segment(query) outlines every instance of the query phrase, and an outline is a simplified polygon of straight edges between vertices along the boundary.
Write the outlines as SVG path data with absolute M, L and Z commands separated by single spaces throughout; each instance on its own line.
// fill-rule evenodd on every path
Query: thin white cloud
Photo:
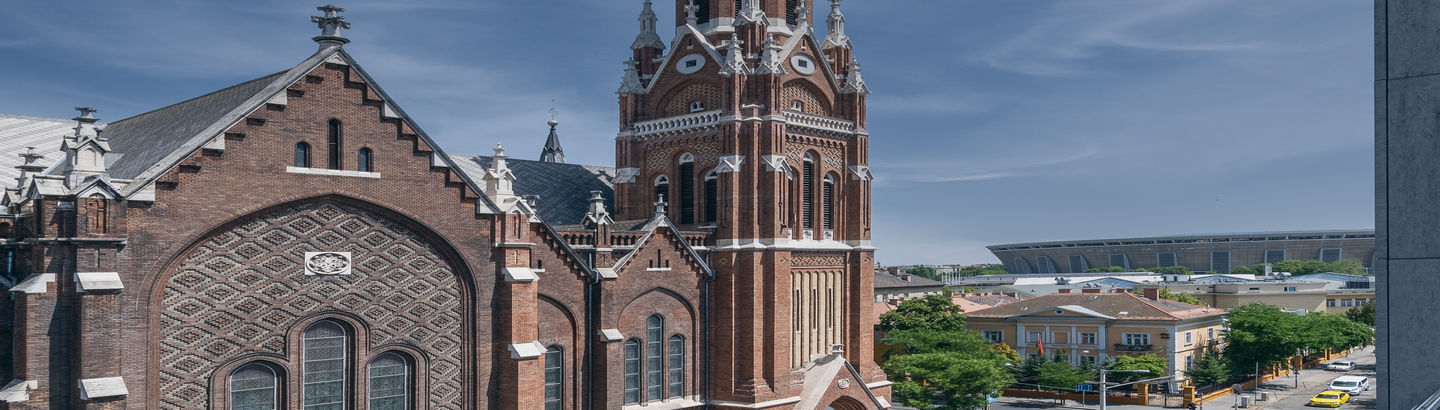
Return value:
M 1047 171 L 1046 168 L 1077 162 L 1094 156 L 1100 152 L 1093 148 L 1085 148 L 1074 154 L 1053 156 L 1039 155 L 1043 159 L 1024 161 L 1016 158 L 1035 158 L 1037 155 L 1027 155 L 1005 156 L 1002 160 L 969 158 L 958 158 L 951 160 L 930 160 L 878 166 L 879 178 L 913 182 L 934 183 L 965 182 L 990 180 L 1040 174 Z

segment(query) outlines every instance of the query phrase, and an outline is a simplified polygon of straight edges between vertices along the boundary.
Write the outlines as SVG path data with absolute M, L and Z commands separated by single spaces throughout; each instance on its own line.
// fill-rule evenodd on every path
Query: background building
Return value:
M 1115 266 L 1134 271 L 1167 266 L 1184 266 L 1194 271 L 1228 273 L 1234 268 L 1290 260 L 1319 260 L 1334 262 L 1343 259 L 1358 259 L 1368 268 L 1372 267 L 1375 247 L 1375 230 L 1343 230 L 1339 231 L 1306 231 L 1189 235 L 1157 237 L 1036 242 L 994 245 L 986 247 L 1013 273 L 1079 273 L 1088 269 Z

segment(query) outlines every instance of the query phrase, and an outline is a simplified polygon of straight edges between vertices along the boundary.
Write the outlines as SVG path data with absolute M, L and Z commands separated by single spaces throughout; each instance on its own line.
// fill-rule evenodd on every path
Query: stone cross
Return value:
M 698 20 L 697 14 L 699 7 L 695 4 L 694 0 L 690 0 L 684 8 L 687 14 L 687 23 L 691 25 L 697 24 Z

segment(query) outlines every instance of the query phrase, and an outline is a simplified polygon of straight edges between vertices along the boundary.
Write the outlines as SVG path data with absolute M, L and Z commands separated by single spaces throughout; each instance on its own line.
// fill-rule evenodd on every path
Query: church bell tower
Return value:
M 709 320 L 710 382 L 714 400 L 754 404 L 797 397 L 815 360 L 840 353 L 869 381 L 885 378 L 873 361 L 872 309 L 874 250 L 870 243 L 870 188 L 865 107 L 868 90 L 848 36 L 839 0 L 832 0 L 819 37 L 812 5 L 802 0 L 678 0 L 675 5 L 675 34 L 667 45 L 661 38 L 653 2 L 646 0 L 639 16 L 640 30 L 632 45 L 619 90 L 619 132 L 616 139 L 616 220 L 651 218 L 658 200 L 668 204 L 668 218 L 683 231 L 709 233 L 708 261 L 716 273 Z

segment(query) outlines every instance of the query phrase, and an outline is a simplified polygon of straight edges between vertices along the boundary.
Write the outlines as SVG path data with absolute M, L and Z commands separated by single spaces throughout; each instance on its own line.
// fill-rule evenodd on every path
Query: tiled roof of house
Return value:
M 606 200 L 606 208 L 614 213 L 613 181 L 616 175 L 614 168 L 507 158 L 505 163 L 515 175 L 514 192 L 520 196 L 535 195 L 539 196 L 537 209 L 542 219 L 562 230 L 558 225 L 579 224 L 584 218 L 592 191 L 601 191 Z M 483 192 L 485 182 L 482 177 L 485 169 L 489 168 L 493 159 L 487 156 L 450 155 L 462 172 L 467 173 Z M 611 227 L 615 230 L 627 230 L 617 227 Z
M 1058 293 L 1040 296 L 968 313 L 972 317 L 1004 318 L 1049 310 L 1059 306 L 1078 306 L 1104 315 L 1122 319 L 1149 320 L 1180 320 L 1222 315 L 1226 314 L 1224 310 L 1165 300 L 1149 300 L 1130 293 L 1103 293 L 1095 294 L 1073 293 L 1064 294 Z
M 958 295 L 952 296 L 952 302 L 959 306 L 966 312 L 970 312 L 989 308 L 1026 299 L 1028 296 L 1018 295 L 1014 296 L 989 294 L 977 295 Z
M 874 289 L 910 288 L 913 287 L 941 287 L 946 286 L 942 282 L 914 275 L 906 274 L 902 274 L 898 275 L 883 271 L 875 272 Z

